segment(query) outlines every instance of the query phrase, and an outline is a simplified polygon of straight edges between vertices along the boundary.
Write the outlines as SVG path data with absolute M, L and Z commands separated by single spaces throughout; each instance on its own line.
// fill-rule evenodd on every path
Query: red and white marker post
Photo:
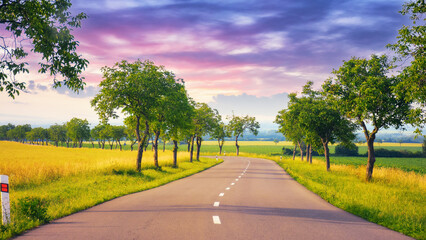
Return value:
M 9 192 L 9 179 L 7 175 L 0 175 L 1 195 L 1 201 L 2 217 L 2 221 L 3 225 L 6 225 L 10 223 L 10 211 Z

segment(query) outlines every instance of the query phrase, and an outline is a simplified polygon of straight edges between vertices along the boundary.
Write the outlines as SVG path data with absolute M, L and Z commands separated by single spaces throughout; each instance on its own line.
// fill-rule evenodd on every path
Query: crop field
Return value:
M 50 146 L 37 146 L 11 142 L 0 141 L 0 174 L 9 175 L 10 189 L 12 224 L 6 227 L 1 227 L 0 239 L 6 239 L 19 233 L 39 225 L 51 219 L 55 219 L 90 207 L 117 197 L 159 186 L 174 180 L 196 173 L 219 163 L 213 159 L 202 158 L 200 162 L 189 163 L 187 153 L 182 152 L 178 154 L 178 168 L 172 168 L 172 152 L 168 151 L 159 153 L 161 170 L 153 168 L 153 155 L 151 151 L 145 152 L 143 157 L 141 174 L 135 171 L 136 159 L 136 152 L 112 150 L 91 149 L 87 148 L 76 149 Z M 41 206 L 46 208 L 46 215 L 40 214 L 36 216 L 28 216 L 27 207 L 34 205 L 38 208 Z

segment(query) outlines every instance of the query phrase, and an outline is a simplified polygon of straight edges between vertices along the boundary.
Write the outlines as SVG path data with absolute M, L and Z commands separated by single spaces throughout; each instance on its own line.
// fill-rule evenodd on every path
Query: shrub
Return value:
M 48 204 L 43 199 L 36 197 L 26 197 L 18 200 L 17 207 L 18 214 L 33 220 L 39 220 L 42 222 L 47 222 L 49 221 L 49 217 L 47 214 L 47 210 Z
M 342 156 L 358 156 L 358 146 L 357 146 L 353 143 L 348 144 L 350 145 L 346 145 L 340 144 L 335 147 L 335 155 Z

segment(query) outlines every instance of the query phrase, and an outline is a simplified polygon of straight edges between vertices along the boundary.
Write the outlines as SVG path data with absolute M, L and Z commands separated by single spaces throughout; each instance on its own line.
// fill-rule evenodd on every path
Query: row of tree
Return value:
M 158 142 L 160 138 L 169 139 L 173 144 L 174 167 L 177 163 L 178 141 L 186 140 L 190 148 L 190 162 L 193 158 L 194 144 L 196 144 L 196 159 L 199 160 L 201 145 L 204 137 L 208 134 L 217 139 L 221 150 L 225 137 L 232 133 L 236 137 L 237 155 L 239 150 L 238 139 L 247 129 L 256 134 L 260 124 L 252 117 L 244 117 L 232 116 L 227 127 L 216 109 L 211 109 L 207 104 L 196 102 L 188 96 L 183 80 L 178 78 L 171 72 L 167 70 L 162 66 L 156 66 L 151 60 L 142 61 L 138 60 L 132 63 L 123 60 L 112 67 L 102 67 L 103 79 L 100 85 L 100 91 L 91 102 L 98 114 L 103 124 L 107 124 L 110 118 L 118 118 L 117 111 L 120 111 L 126 115 L 125 123 L 133 134 L 133 139 L 138 145 L 138 152 L 136 160 L 136 170 L 141 171 L 141 163 L 144 150 L 151 132 L 153 134 L 154 164 L 158 168 Z
M 325 154 L 328 171 L 330 167 L 328 144 L 338 141 L 348 145 L 356 137 L 353 133 L 357 128 L 361 128 L 368 146 L 368 159 L 366 173 L 367 180 L 371 180 L 375 161 L 374 142 L 379 129 L 393 128 L 403 128 L 407 123 L 417 127 L 417 133 L 421 135 L 421 129 L 425 124 L 426 90 L 426 56 L 425 52 L 426 40 L 426 26 L 418 23 L 425 21 L 424 15 L 426 8 L 424 1 L 418 0 L 403 5 L 402 15 L 410 14 L 413 21 L 413 26 L 405 26 L 399 31 L 398 42 L 387 46 L 399 55 L 391 61 L 386 55 L 378 56 L 373 54 L 370 59 L 352 57 L 349 61 L 345 61 L 339 69 L 332 72 L 333 76 L 324 83 L 321 90 L 317 91 L 312 90 L 312 81 L 306 84 L 300 97 L 296 93 L 291 94 L 287 109 L 280 111 L 275 121 L 279 126 L 279 131 L 283 133 L 287 139 L 292 141 L 299 146 L 303 161 L 303 151 L 302 144 L 306 143 L 308 153 L 312 148 Z M 401 68 L 397 75 L 390 74 L 397 67 Z M 407 60 L 411 61 L 408 66 L 404 65 Z M 372 125 L 372 130 L 368 129 L 367 124 Z

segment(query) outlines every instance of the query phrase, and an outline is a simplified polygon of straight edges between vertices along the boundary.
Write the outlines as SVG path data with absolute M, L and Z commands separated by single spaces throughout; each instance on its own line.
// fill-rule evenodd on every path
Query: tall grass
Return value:
M 418 239 L 426 239 L 425 227 L 426 219 L 426 176 L 413 172 L 408 172 L 395 168 L 387 168 L 375 167 L 373 175 L 373 179 L 370 183 L 365 181 L 365 166 L 338 165 L 332 164 L 330 173 L 326 171 L 325 163 L 321 160 L 313 158 L 313 165 L 285 156 L 281 162 L 279 157 L 272 157 L 267 155 L 263 155 L 243 153 L 240 155 L 250 157 L 260 157 L 272 160 L 276 162 L 297 181 L 332 204 L 344 210 L 352 213 L 370 221 Z
M 134 170 L 136 165 L 136 152 L 113 150 L 104 150 L 83 148 L 79 149 L 58 148 L 49 146 L 36 146 L 10 142 L 0 142 L 0 175 L 9 175 L 11 187 L 10 189 L 12 224 L 5 226 L 0 226 L 0 239 L 6 239 L 44 223 L 46 219 L 32 218 L 22 214 L 22 206 L 16 203 L 23 201 L 30 205 L 38 202 L 30 199 L 37 199 L 46 205 L 47 216 L 51 219 L 59 218 L 120 196 L 156 187 L 201 171 L 221 162 L 213 159 L 202 158 L 200 162 L 189 163 L 188 153 L 183 152 L 178 154 L 178 168 L 172 168 L 172 152 L 168 151 L 159 153 L 159 160 L 161 169 L 154 169 L 152 153 L 148 151 L 144 153 L 142 171 L 139 173 Z

